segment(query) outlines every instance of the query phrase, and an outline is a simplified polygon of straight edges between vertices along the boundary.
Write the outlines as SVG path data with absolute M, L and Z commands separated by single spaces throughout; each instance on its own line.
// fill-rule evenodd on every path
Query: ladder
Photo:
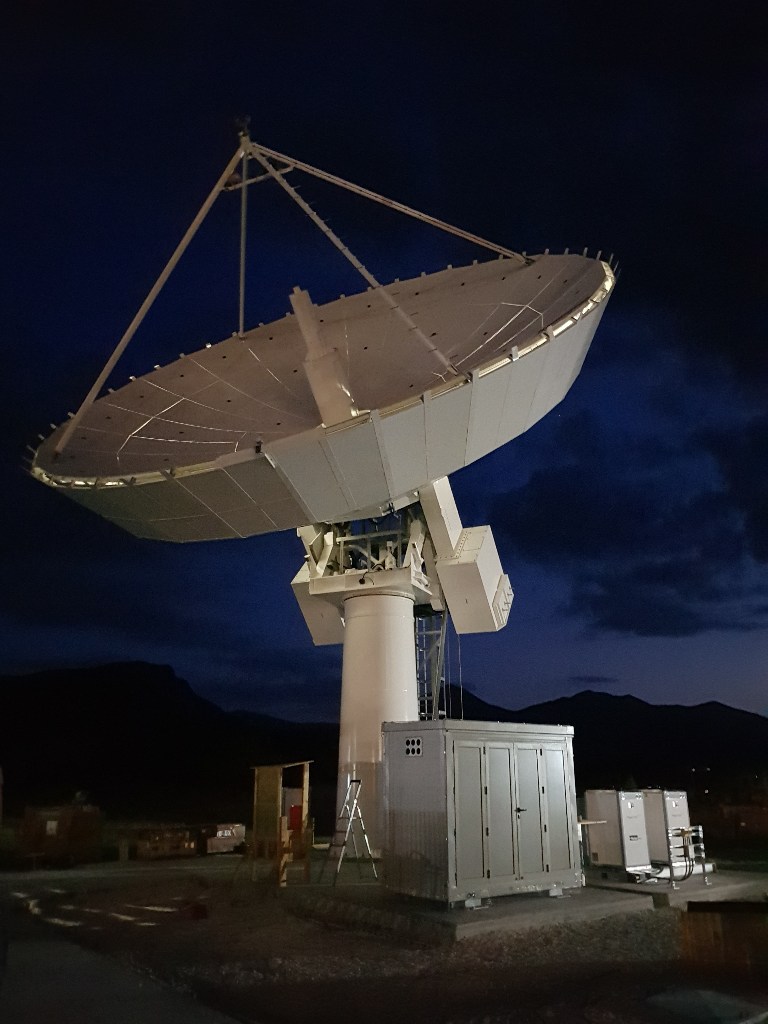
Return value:
M 360 779 L 350 779 L 344 801 L 337 819 L 335 831 L 328 849 L 328 855 L 322 866 L 319 878 L 321 881 L 328 861 L 336 860 L 333 882 L 334 887 L 338 879 L 342 863 L 350 837 L 359 872 L 362 876 L 354 824 L 359 823 L 359 828 L 371 866 L 374 878 L 378 879 L 376 867 L 360 808 L 359 799 L 362 784 Z
M 445 704 L 446 700 L 444 671 L 445 661 L 446 632 L 448 617 L 447 612 L 416 614 L 414 623 L 419 713 L 420 720 L 438 719 L 445 716 Z

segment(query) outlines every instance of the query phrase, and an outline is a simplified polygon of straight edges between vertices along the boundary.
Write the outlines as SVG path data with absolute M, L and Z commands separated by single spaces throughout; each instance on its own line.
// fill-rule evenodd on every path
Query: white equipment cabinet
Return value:
M 691 828 L 687 794 L 683 791 L 670 791 L 658 789 L 646 789 L 642 791 L 650 857 L 650 861 L 668 863 L 670 859 L 669 831 Z M 674 857 L 674 850 L 681 845 L 679 838 L 672 842 L 673 860 L 677 863 L 678 858 Z
M 383 757 L 387 835 L 384 853 L 384 881 L 388 890 L 451 903 L 516 893 L 548 890 L 555 894 L 582 885 L 572 749 L 573 727 L 442 720 L 383 724 Z
M 651 867 L 643 795 L 641 791 L 587 790 L 585 796 L 587 819 L 603 823 L 592 825 L 589 830 L 589 851 L 591 864 L 596 867 L 624 867 L 628 872 L 649 871 Z

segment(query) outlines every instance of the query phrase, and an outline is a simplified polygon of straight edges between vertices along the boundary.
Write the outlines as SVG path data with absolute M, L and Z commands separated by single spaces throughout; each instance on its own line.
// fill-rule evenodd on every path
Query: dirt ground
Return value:
M 266 881 L 251 881 L 250 871 L 236 858 L 211 858 L 175 868 L 169 865 L 141 871 L 34 873 L 5 884 L 11 938 L 45 930 L 106 954 L 162 980 L 244 1023 L 341 1022 L 362 1018 L 371 1024 L 426 1020 L 442 1024 L 561 1024 L 660 1024 L 684 1019 L 654 1004 L 653 999 L 672 990 L 705 986 L 768 1006 L 768 984 L 698 973 L 681 960 L 679 910 L 667 909 L 616 916 L 597 921 L 486 936 L 442 945 L 332 925 L 298 915 L 288 898 Z

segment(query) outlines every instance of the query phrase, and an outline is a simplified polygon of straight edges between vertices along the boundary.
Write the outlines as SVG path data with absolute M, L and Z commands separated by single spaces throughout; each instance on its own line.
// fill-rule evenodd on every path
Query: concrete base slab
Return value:
M 232 1019 L 201 1006 L 191 998 L 94 952 L 88 951 L 63 940 L 23 940 L 10 942 L 5 970 L 0 981 L 0 1020 L 5 1024 L 42 1024 L 49 1021 L 58 1024 L 236 1024 Z
M 516 932 L 566 923 L 599 919 L 615 915 L 653 910 L 652 894 L 641 895 L 596 889 L 572 890 L 561 897 L 552 897 L 545 893 L 521 894 L 492 899 L 476 909 L 462 907 L 450 908 L 389 893 L 378 884 L 333 886 L 310 885 L 285 891 L 285 897 L 298 912 L 314 918 L 361 927 L 369 927 L 436 941 L 450 942 L 497 932 Z
M 668 879 L 642 882 L 626 881 L 604 877 L 605 873 L 595 869 L 588 869 L 586 873 L 587 888 L 605 891 L 621 892 L 643 896 L 651 895 L 656 907 L 676 906 L 683 907 L 690 901 L 716 901 L 734 899 L 759 899 L 768 898 L 768 875 L 726 871 L 707 874 L 706 879 L 700 874 L 694 876 L 674 889 L 670 886 Z

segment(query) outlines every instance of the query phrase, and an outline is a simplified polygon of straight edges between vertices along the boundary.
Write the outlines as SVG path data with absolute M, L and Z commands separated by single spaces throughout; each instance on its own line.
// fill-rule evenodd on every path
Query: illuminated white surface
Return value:
M 372 514 L 403 500 L 430 481 L 455 471 L 524 432 L 563 398 L 581 367 L 614 279 L 605 262 L 581 256 L 535 256 L 527 266 L 506 259 L 446 270 L 389 286 L 390 293 L 461 374 L 436 373 L 436 361 L 371 291 L 314 307 L 324 346 L 337 352 L 359 415 L 334 426 L 324 425 L 304 369 L 308 349 L 294 315 L 230 338 L 154 371 L 101 398 L 88 409 L 60 457 L 53 452 L 63 426 L 40 445 L 31 471 L 40 479 L 138 536 L 181 541 L 245 537 L 320 521 L 343 521 Z
M 386 721 L 414 721 L 418 719 L 418 698 L 415 653 L 413 638 L 413 597 L 405 589 L 402 594 L 353 594 L 344 603 L 345 620 L 340 724 L 337 807 L 342 805 L 349 781 L 356 778 L 361 780 L 360 804 L 373 850 L 381 849 L 384 833 L 383 795 L 381 771 L 382 751 L 381 724 Z

